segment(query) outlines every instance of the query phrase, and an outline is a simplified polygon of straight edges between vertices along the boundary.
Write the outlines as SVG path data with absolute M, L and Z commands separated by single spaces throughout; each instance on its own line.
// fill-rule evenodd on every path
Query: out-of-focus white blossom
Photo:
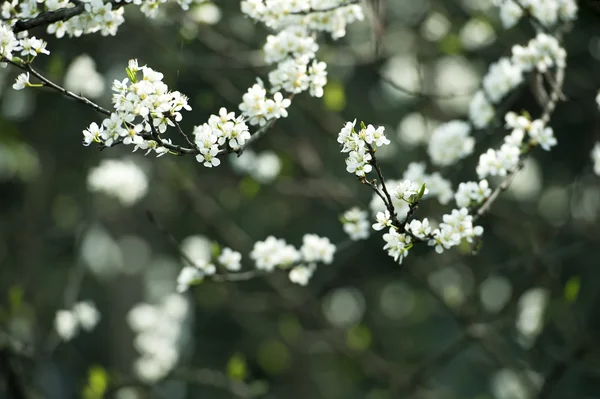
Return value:
M 100 314 L 93 303 L 90 301 L 83 301 L 75 304 L 71 310 L 65 310 L 65 309 L 57 311 L 54 321 L 54 327 L 59 337 L 65 342 L 74 338 L 79 332 L 80 328 L 90 332 L 95 327 L 100 319 Z
M 66 89 L 79 94 L 92 98 L 98 98 L 105 91 L 105 82 L 103 76 L 97 72 L 94 60 L 88 54 L 83 54 L 74 59 L 66 72 L 64 80 Z
M 572 21 L 576 18 L 578 8 L 575 0 L 494 0 L 495 5 L 500 7 L 500 16 L 504 27 L 508 29 L 516 25 L 521 18 L 527 13 L 531 15 L 537 21 L 546 27 L 551 27 L 555 25 L 560 21 L 565 22 Z
M 88 189 L 93 192 L 100 192 L 118 199 L 123 206 L 131 206 L 137 202 L 146 195 L 148 188 L 148 179 L 145 173 L 132 161 L 106 159 L 101 161 L 100 165 L 90 171 L 87 178 Z
M 521 344 L 528 348 L 532 344 L 542 330 L 544 313 L 549 300 L 549 293 L 547 289 L 541 288 L 532 288 L 524 293 L 519 300 L 518 305 L 518 311 L 516 323 L 516 328 L 519 334 L 521 340 Z
M 369 237 L 369 232 L 370 224 L 368 220 L 368 213 L 365 211 L 355 207 L 345 212 L 342 216 L 343 230 L 349 235 L 350 239 L 355 241 L 365 239 Z
M 494 117 L 495 113 L 494 107 L 488 100 L 484 92 L 481 90 L 475 94 L 470 103 L 469 108 L 469 118 L 475 127 L 479 129 L 487 127 Z
M 133 367 L 137 377 L 146 382 L 151 383 L 158 381 L 169 373 L 175 367 L 179 360 L 182 347 L 182 336 L 184 329 L 183 324 L 188 316 L 189 310 L 188 301 L 182 296 L 178 294 L 172 294 L 165 297 L 156 305 L 145 303 L 136 304 L 129 312 L 127 316 L 130 326 L 136 335 L 134 345 L 140 356 L 135 362 Z
M 600 142 L 596 142 L 591 152 L 591 157 L 593 162 L 593 166 L 594 172 L 595 174 L 600 176 Z
M 428 153 L 432 161 L 435 165 L 444 166 L 450 165 L 467 156 L 472 153 L 475 140 L 469 134 L 471 129 L 469 124 L 463 121 L 455 120 L 441 125 L 434 131 L 430 139 L 428 149 Z

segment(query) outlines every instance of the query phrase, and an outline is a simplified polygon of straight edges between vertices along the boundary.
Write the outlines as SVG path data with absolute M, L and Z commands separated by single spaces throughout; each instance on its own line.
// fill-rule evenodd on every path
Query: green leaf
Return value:
M 126 71 L 127 75 L 132 83 L 136 83 L 137 81 L 137 77 L 136 73 L 134 73 L 131 69 L 127 68 L 126 67 Z
M 364 121 L 362 121 L 360 122 L 361 130 L 362 130 L 366 129 L 366 125 L 365 125 Z
M 346 106 L 346 99 L 344 87 L 340 81 L 336 80 L 330 80 L 326 86 L 324 91 L 323 98 L 324 104 L 327 109 L 333 112 L 339 112 L 343 110 Z
M 420 201 L 422 198 L 425 192 L 426 187 L 425 183 L 423 183 L 420 189 L 417 197 L 417 201 Z
M 569 303 L 575 302 L 577 298 L 580 291 L 581 278 L 578 276 L 572 276 L 566 283 L 564 289 L 564 294 L 565 300 Z
M 211 253 L 212 257 L 216 259 L 220 255 L 221 249 L 218 242 L 216 241 L 211 241 Z
M 101 399 L 104 395 L 108 386 L 109 379 L 108 375 L 106 371 L 103 367 L 99 366 L 92 366 L 88 371 L 88 378 L 86 386 L 83 388 L 82 395 L 84 399 Z
M 242 354 L 236 353 L 229 360 L 227 364 L 227 375 L 232 379 L 241 381 L 245 379 L 247 375 L 247 366 L 245 358 Z

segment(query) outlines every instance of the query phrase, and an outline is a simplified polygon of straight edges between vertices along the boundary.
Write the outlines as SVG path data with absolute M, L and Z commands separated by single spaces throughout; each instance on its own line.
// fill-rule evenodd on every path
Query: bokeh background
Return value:
M 296 96 L 287 117 L 252 148 L 256 153 L 273 152 L 279 161 L 270 158 L 262 175 L 239 172 L 229 159 L 215 169 L 205 169 L 191 157 L 146 157 L 121 146 L 104 150 L 82 146 L 82 130 L 102 117 L 86 106 L 46 90 L 11 90 L 17 70 L 2 68 L 0 119 L 0 341 L 3 356 L 0 396 L 10 398 L 8 370 L 15 370 L 28 390 L 43 398 L 108 397 L 131 398 L 434 398 L 449 399 L 600 398 L 599 318 L 600 186 L 588 154 L 600 135 L 600 112 L 594 98 L 600 85 L 600 18 L 593 1 L 580 3 L 579 19 L 565 36 L 568 66 L 564 93 L 569 101 L 561 102 L 551 120 L 559 145 L 549 153 L 536 150 L 510 188 L 481 220 L 485 233 L 482 249 L 473 257 L 466 247 L 439 255 L 427 248 L 415 248 L 400 267 L 383 252 L 381 235 L 349 244 L 339 221 L 340 214 L 354 206 L 367 209 L 373 193 L 345 171 L 344 158 L 335 139 L 344 121 L 357 119 L 384 127 L 393 144 L 379 155 L 386 178 L 398 179 L 411 161 L 427 161 L 426 141 L 437 124 L 467 115 L 469 102 L 491 62 L 510 54 L 511 45 L 526 43 L 535 33 L 526 20 L 505 32 L 490 0 L 377 0 L 366 3 L 368 19 L 350 26 L 345 39 L 322 39 L 318 57 L 328 63 L 329 83 L 322 98 Z M 260 50 L 268 32 L 241 15 L 238 1 L 224 0 L 185 12 L 168 6 L 157 20 L 149 20 L 132 8 L 116 37 L 89 36 L 58 40 L 34 30 L 49 42 L 50 55 L 36 64 L 51 80 L 76 88 L 83 80 L 96 82 L 98 103 L 109 107 L 111 80 L 124 78 L 127 61 L 133 57 L 163 73 L 169 86 L 188 95 L 193 111 L 185 113 L 182 125 L 187 132 L 224 106 L 234 111 L 246 89 L 269 72 Z M 243 252 L 245 269 L 252 268 L 247 256 L 254 242 L 273 234 L 299 246 L 304 233 L 316 233 L 342 245 L 332 265 L 320 266 L 307 288 L 292 284 L 284 272 L 245 281 L 223 283 L 206 281 L 190 290 L 176 306 L 187 308 L 176 344 L 181 361 L 165 379 L 151 384 L 141 381 L 133 366 L 139 357 L 129 311 L 141 303 L 159 305 L 175 291 L 177 273 L 184 264 L 162 231 L 147 219 L 148 210 L 179 243 L 194 235 Z M 145 199 L 131 207 L 87 189 L 87 173 L 106 158 L 131 159 L 147 172 L 150 188 Z M 62 344 L 53 331 L 55 313 L 78 300 L 93 300 L 101 313 L 101 323 L 91 332 L 81 332 L 74 340 Z M 497 145 L 505 134 L 501 126 L 476 133 L 476 152 L 459 165 L 440 170 L 454 184 L 473 179 L 479 153 Z M 509 99 L 508 109 L 539 115 L 540 109 L 527 84 Z M 83 53 L 93 59 L 98 75 L 73 73 L 73 64 Z M 450 209 L 431 202 L 422 206 L 417 217 L 435 217 Z M 517 324 L 542 320 L 531 336 L 524 337 Z

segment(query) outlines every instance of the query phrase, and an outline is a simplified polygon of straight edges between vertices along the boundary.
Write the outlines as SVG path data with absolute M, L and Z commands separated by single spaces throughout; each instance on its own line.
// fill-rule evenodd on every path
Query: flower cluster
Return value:
M 451 213 L 443 215 L 443 223 L 440 223 L 439 227 L 431 232 L 431 238 L 428 242 L 428 246 L 434 246 L 437 253 L 441 253 L 446 249 L 459 245 L 464 238 L 468 242 L 472 242 L 475 237 L 483 234 L 483 228 L 480 226 L 473 226 L 473 217 L 469 213 L 468 209 L 464 208 L 459 209 L 453 209 Z
M 219 147 L 227 144 L 231 149 L 236 150 L 243 146 L 248 139 L 250 139 L 250 134 L 242 116 L 236 117 L 234 112 L 228 112 L 225 108 L 221 108 L 218 115 L 211 115 L 207 123 L 195 127 L 193 133 L 196 146 L 200 152 L 196 157 L 197 161 L 201 163 L 206 167 L 219 166 L 220 160 L 216 157 L 219 153 Z
M 481 204 L 491 195 L 492 191 L 487 180 L 483 179 L 478 182 L 461 182 L 459 185 L 454 197 L 456 204 L 459 208 L 467 208 Z
M 251 125 L 257 125 L 264 126 L 268 121 L 288 116 L 287 108 L 290 106 L 291 102 L 290 98 L 284 98 L 280 92 L 276 92 L 271 99 L 266 97 L 267 92 L 260 82 L 249 88 L 242 98 L 242 102 L 239 106 L 243 116 L 248 120 Z
M 538 145 L 547 151 L 557 144 L 557 140 L 554 136 L 552 128 L 545 125 L 543 121 L 539 119 L 532 121 L 526 116 L 520 116 L 513 112 L 508 112 L 505 117 L 506 124 L 506 128 L 512 129 L 510 134 L 505 137 L 504 143 L 499 150 L 490 149 L 485 153 L 480 156 L 479 163 L 477 167 L 477 173 L 480 179 L 489 175 L 496 176 L 504 176 L 510 171 L 516 168 L 518 164 L 526 133 L 529 136 L 528 147 L 532 147 Z M 528 150 L 526 146 L 524 150 Z
M 132 161 L 105 159 L 96 167 L 89 172 L 87 179 L 88 189 L 93 192 L 101 192 L 105 194 L 116 198 L 125 206 L 131 206 L 145 196 L 148 190 L 148 179 L 145 173 Z
M 363 177 L 372 170 L 371 160 L 373 159 L 372 152 L 376 147 L 391 144 L 385 135 L 383 126 L 376 128 L 372 125 L 365 126 L 363 123 L 360 130 L 357 133 L 354 128 L 356 121 L 351 122 L 347 122 L 340 132 L 337 139 L 338 143 L 342 144 L 341 153 L 348 153 L 348 157 L 346 160 L 346 171 L 360 177 Z
M 345 212 L 341 217 L 344 231 L 349 235 L 350 239 L 356 241 L 368 238 L 369 236 L 369 228 L 370 224 L 368 220 L 368 212 L 355 207 Z M 377 199 L 381 202 L 378 196 Z
M 181 351 L 184 329 L 183 325 L 188 317 L 189 309 L 189 304 L 183 296 L 176 294 L 167 295 L 158 305 L 143 303 L 135 305 L 128 313 L 127 320 L 130 327 L 136 334 L 134 345 L 140 356 L 134 363 L 134 370 L 137 376 L 142 380 L 149 383 L 158 381 L 169 373 L 178 362 Z
M 185 256 L 182 260 L 183 263 L 188 263 L 180 272 L 177 282 L 177 292 L 185 292 L 189 286 L 199 282 L 206 276 L 210 276 L 216 273 L 217 269 L 217 265 L 232 273 L 241 270 L 242 255 L 228 247 L 223 248 L 220 253 L 216 253 L 212 243 L 202 236 L 189 236 L 182 243 L 181 248 Z M 188 265 L 190 261 L 193 265 Z
M 256 268 L 260 270 L 272 271 L 276 268 L 290 269 L 289 277 L 292 282 L 302 285 L 306 285 L 311 277 L 316 268 L 316 263 L 321 263 L 328 264 L 332 263 L 336 249 L 335 245 L 331 243 L 329 239 L 312 234 L 304 234 L 302 246 L 298 249 L 291 245 L 287 244 L 285 240 L 270 236 L 264 241 L 260 241 L 256 242 L 250 254 L 250 258 L 254 260 Z
M 168 87 L 162 80 L 164 75 L 146 66 L 139 66 L 137 60 L 130 60 L 127 69 L 128 77 L 121 81 L 115 80 L 112 86 L 113 93 L 112 100 L 115 110 L 100 126 L 93 122 L 88 129 L 84 130 L 84 145 L 88 145 L 94 142 L 99 142 L 106 146 L 110 146 L 117 142 L 121 142 L 126 145 L 134 145 L 134 151 L 140 148 L 148 152 L 155 151 L 159 156 L 164 154 L 168 151 L 162 144 L 171 142 L 167 139 L 161 139 L 159 135 L 166 131 L 168 126 L 173 126 L 182 119 L 181 110 L 191 110 L 186 96 L 177 91 L 169 91 Z M 139 71 L 143 75 L 142 79 L 138 79 Z
M 555 66 L 563 69 L 566 65 L 566 52 L 555 37 L 544 33 L 539 33 L 535 38 L 530 40 L 527 46 L 523 46 L 517 45 L 512 47 L 512 62 L 520 67 L 525 71 L 530 71 L 535 69 L 542 73 Z
M 116 35 L 118 29 L 124 22 L 124 5 L 131 3 L 140 7 L 140 11 L 149 18 L 155 18 L 158 14 L 159 6 L 167 2 L 178 3 L 186 11 L 194 0 L 117 0 L 113 1 L 103 0 L 81 0 L 80 2 L 69 0 L 9 0 L 3 2 L 0 12 L 3 19 L 11 24 L 18 20 L 25 20 L 37 17 L 42 13 L 72 8 L 81 3 L 83 8 L 80 13 L 65 21 L 59 21 L 48 25 L 47 32 L 61 38 L 67 35 L 71 37 L 78 37 L 84 34 L 100 32 L 103 36 Z
M 91 331 L 97 324 L 100 319 L 100 314 L 93 303 L 89 301 L 83 301 L 75 304 L 71 310 L 60 310 L 56 312 L 54 323 L 56 331 L 60 338 L 64 341 L 68 341 L 75 337 L 79 331 L 79 327 L 87 331 Z
M 469 134 L 471 129 L 470 125 L 463 121 L 455 120 L 443 124 L 436 128 L 431 137 L 428 148 L 428 152 L 433 164 L 440 166 L 447 166 L 453 164 L 472 153 L 475 141 Z
M 534 39 L 530 40 L 527 46 L 513 45 L 511 58 L 502 58 L 495 63 L 491 64 L 482 82 L 482 89 L 477 92 L 472 99 L 469 106 L 469 119 L 476 128 L 486 128 L 495 116 L 494 104 L 498 103 L 510 92 L 524 81 L 523 73 L 536 70 L 542 73 L 553 67 L 563 68 L 566 64 L 566 53 L 556 38 L 545 33 L 539 33 Z M 509 0 L 506 4 L 513 2 Z M 551 3 L 557 0 L 550 0 Z
M 0 57 L 11 61 L 15 56 L 24 57 L 29 62 L 33 61 L 34 58 L 41 54 L 49 55 L 51 53 L 46 49 L 47 43 L 43 40 L 34 37 L 25 37 L 18 39 L 17 38 L 11 28 L 7 25 L 0 22 Z M 24 78 L 20 77 L 17 80 Z
M 383 239 L 385 242 L 383 249 L 387 251 L 388 255 L 393 258 L 397 263 L 402 263 L 403 258 L 407 256 L 409 249 L 412 248 L 411 239 L 409 235 L 403 233 L 399 233 L 396 227 L 392 226 L 387 233 L 383 234 Z
M 529 14 L 545 27 L 553 27 L 558 21 L 565 22 L 573 21 L 577 15 L 577 4 L 575 0 L 494 0 L 495 4 L 500 7 L 500 16 L 504 27 L 508 29 L 516 25 L 523 16 Z
M 280 30 L 290 26 L 300 26 L 315 31 L 330 32 L 334 39 L 345 37 L 347 25 L 358 20 L 364 20 L 363 9 L 357 4 L 347 4 L 348 0 L 301 0 L 297 1 L 279 0 L 244 0 L 241 4 L 241 9 L 243 13 L 254 19 L 262 22 L 267 26 L 275 30 Z

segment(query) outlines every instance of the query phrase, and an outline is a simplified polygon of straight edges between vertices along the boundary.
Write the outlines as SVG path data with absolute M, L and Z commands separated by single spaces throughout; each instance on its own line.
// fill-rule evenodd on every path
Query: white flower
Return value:
M 394 227 L 389 229 L 388 233 L 384 234 L 383 238 L 386 243 L 383 248 L 393 259 L 401 264 L 403 259 L 408 253 L 410 241 L 410 237 L 404 234 L 398 233 Z
M 177 291 L 181 293 L 181 292 L 185 292 L 192 283 L 199 280 L 203 278 L 203 274 L 198 268 L 191 266 L 185 266 L 180 272 L 177 279 Z
M 60 310 L 56 312 L 54 323 L 56 331 L 61 339 L 65 341 L 69 341 L 76 336 L 78 329 L 78 321 L 74 313 L 70 311 L 66 310 Z
M 412 234 L 419 238 L 423 239 L 427 237 L 431 234 L 431 228 L 428 219 L 424 217 L 423 221 L 413 220 L 409 223 L 408 228 Z
M 73 309 L 73 312 L 78 322 L 84 330 L 90 331 L 95 327 L 100 319 L 100 313 L 92 302 L 88 301 L 84 301 L 76 304 Z
M 241 268 L 241 260 L 242 256 L 239 252 L 233 251 L 231 248 L 225 247 L 218 258 L 219 263 L 224 266 L 227 270 L 232 271 L 239 271 Z
M 29 78 L 29 72 L 25 72 L 27 73 L 22 73 L 17 77 L 15 82 L 12 87 L 15 90 L 21 90 L 30 85 Z
M 307 265 L 302 264 L 294 267 L 290 270 L 289 274 L 289 278 L 292 282 L 303 286 L 307 285 L 314 272 L 315 268 L 315 264 Z
M 335 244 L 334 246 L 327 237 L 320 237 L 314 234 L 305 234 L 303 237 L 303 245 L 299 248 L 304 262 L 310 263 L 319 262 L 327 264 L 332 263 L 334 254 L 336 250 Z
M 379 231 L 387 227 L 391 227 L 392 222 L 390 219 L 391 215 L 387 209 L 383 212 L 377 212 L 376 217 L 377 223 L 373 224 L 372 227 L 374 230 Z
M 398 199 L 402 200 L 408 203 L 414 203 L 418 199 L 417 197 L 422 187 L 423 186 L 409 180 L 404 180 L 395 186 L 392 190 L 391 194 Z M 430 191 L 425 187 L 423 196 Z
M 478 182 L 464 182 L 460 183 L 454 198 L 458 207 L 461 208 L 465 208 L 474 205 L 482 204 L 484 200 L 490 196 L 492 191 L 487 180 L 484 179 Z
M 543 121 L 539 120 L 534 120 L 531 124 L 530 128 L 528 132 L 532 140 L 532 144 L 539 144 L 544 150 L 548 151 L 558 143 L 553 133 L 553 129 L 550 127 L 545 127 Z
M 487 95 L 488 99 L 495 103 L 497 103 L 508 93 L 523 81 L 523 72 L 520 66 L 514 64 L 507 58 L 501 58 L 498 62 L 491 64 L 488 72 L 483 79 L 483 87 Z
M 300 253 L 292 246 L 286 244 L 285 240 L 270 236 L 264 241 L 259 241 L 255 243 L 249 257 L 255 261 L 256 268 L 262 270 L 271 271 L 276 267 L 284 267 L 292 265 L 300 259 Z

